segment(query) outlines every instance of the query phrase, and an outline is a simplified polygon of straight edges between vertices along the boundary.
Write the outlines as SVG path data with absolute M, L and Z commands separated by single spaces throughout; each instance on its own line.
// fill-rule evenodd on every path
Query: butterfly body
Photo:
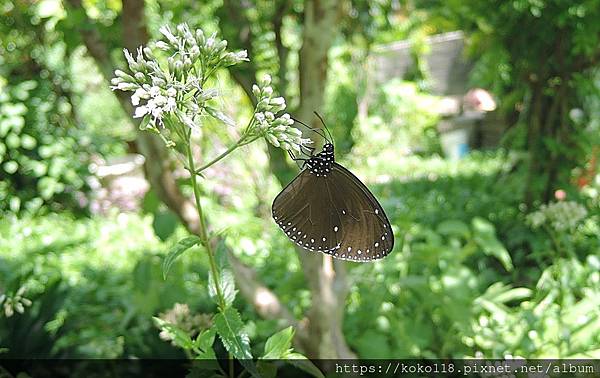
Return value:
M 312 251 L 325 253 L 339 259 L 361 262 L 366 262 L 382 258 L 391 252 L 394 242 L 391 226 L 381 206 L 365 185 L 347 169 L 335 162 L 334 147 L 330 142 L 323 146 L 322 151 L 305 160 L 304 168 L 292 182 L 275 198 L 272 209 L 274 220 L 289 238 L 302 248 Z

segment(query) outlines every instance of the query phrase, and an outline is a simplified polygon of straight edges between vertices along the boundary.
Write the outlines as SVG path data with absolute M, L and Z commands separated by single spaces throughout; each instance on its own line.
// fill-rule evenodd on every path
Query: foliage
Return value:
M 594 342 L 600 331 L 598 320 L 598 290 L 597 235 L 587 231 L 597 226 L 597 218 L 586 218 L 573 228 L 561 229 L 562 235 L 553 230 L 551 235 L 535 232 L 528 226 L 527 215 L 518 210 L 517 189 L 524 183 L 514 174 L 501 179 L 505 156 L 495 156 L 496 164 L 490 164 L 490 156 L 475 156 L 459 163 L 419 160 L 419 176 L 410 176 L 416 165 L 389 164 L 386 173 L 405 175 L 401 181 L 379 187 L 381 194 L 391 187 L 387 206 L 396 234 L 402 235 L 402 245 L 384 263 L 369 267 L 357 266 L 350 274 L 355 278 L 344 329 L 352 347 L 364 358 L 416 358 L 476 357 L 501 358 L 508 354 L 531 358 L 596 356 L 598 352 Z M 571 246 L 572 252 L 565 251 L 563 246 Z M 557 244 L 550 242 L 553 238 L 561 241 Z
M 438 119 L 435 109 L 437 98 L 419 90 L 415 83 L 402 81 L 398 79 L 393 79 L 375 90 L 376 92 L 369 101 L 370 113 L 367 118 L 365 124 L 356 130 L 355 138 L 358 142 L 354 153 L 363 156 L 371 155 L 373 151 L 386 155 L 402 153 L 407 154 L 414 152 L 429 154 L 439 151 L 439 142 L 437 136 L 436 126 Z M 390 144 L 390 140 L 395 142 Z
M 103 219 L 75 219 L 67 215 L 51 215 L 41 218 L 4 218 L 0 223 L 0 291 L 10 298 L 19 296 L 33 303 L 25 307 L 23 314 L 4 313 L 0 318 L 0 338 L 3 347 L 8 347 L 7 357 L 26 357 L 116 358 L 132 356 L 150 357 L 158 354 L 175 357 L 180 355 L 173 349 L 165 346 L 153 328 L 150 317 L 178 302 L 187 302 L 198 312 L 210 310 L 206 305 L 207 295 L 202 295 L 205 284 L 198 280 L 197 271 L 207 271 L 205 263 L 197 259 L 186 258 L 172 266 L 173 277 L 168 281 L 163 281 L 161 275 L 162 256 L 172 241 L 162 244 L 154 235 L 148 218 L 141 218 L 133 214 L 119 214 Z M 187 262 L 190 270 L 183 268 L 183 261 Z
M 273 92 L 297 95 L 297 53 L 301 46 L 302 2 L 240 2 L 247 20 L 227 17 L 226 3 L 146 2 L 151 35 L 164 40 L 126 59 L 131 72 L 120 72 L 114 84 L 135 93 L 132 100 L 147 123 L 185 158 L 217 154 L 197 169 L 193 159 L 183 163 L 189 170 L 175 172 L 186 195 L 197 189 L 198 208 L 212 223 L 204 238 L 187 235 L 173 214 L 160 207 L 154 190 L 147 195 L 146 211 L 162 213 L 154 219 L 129 213 L 78 219 L 59 210 L 78 207 L 85 189 L 89 156 L 97 150 L 108 157 L 126 150 L 116 138 L 130 139 L 134 135 L 90 60 L 83 59 L 79 28 L 83 10 L 64 10 L 59 1 L 25 2 L 9 1 L 2 5 L 0 28 L 0 208 L 0 356 L 34 358 L 140 358 L 171 357 L 213 361 L 193 368 L 200 374 L 230 374 L 215 359 L 242 358 L 246 373 L 275 376 L 281 367 L 269 360 L 283 359 L 317 377 L 322 373 L 292 348 L 295 329 L 283 327 L 281 319 L 263 320 L 241 297 L 225 254 L 231 252 L 257 270 L 257 277 L 301 320 L 312 301 L 296 251 L 270 220 L 270 202 L 280 188 L 268 174 L 268 155 L 257 144 L 231 155 L 231 151 L 264 136 L 271 145 L 296 150 L 304 143 L 285 116 L 276 117 L 284 104 Z M 600 227 L 600 180 L 591 161 L 582 163 L 598 141 L 598 77 L 593 75 L 598 37 L 598 2 L 519 1 L 491 3 L 466 1 L 406 3 L 346 1 L 339 27 L 343 34 L 329 55 L 331 71 L 323 113 L 342 151 L 349 153 L 349 166 L 372 187 L 389 215 L 398 241 L 394 253 L 375 264 L 346 264 L 352 289 L 345 308 L 344 335 L 360 358 L 489 357 L 600 357 L 600 263 L 598 259 Z M 437 157 L 435 98 L 420 90 L 418 83 L 393 81 L 377 89 L 365 124 L 357 122 L 358 100 L 364 93 L 360 77 L 369 45 L 458 28 L 464 28 L 473 49 L 480 53 L 472 83 L 492 88 L 513 127 L 506 150 L 472 153 L 458 163 Z M 87 14 L 113 54 L 120 50 L 120 2 L 86 2 Z M 221 39 L 183 27 L 158 31 L 160 25 L 181 19 L 232 34 L 231 44 L 245 50 L 244 33 L 252 37 L 249 53 L 254 62 L 229 67 L 233 79 L 217 68 L 246 57 L 242 52 L 230 53 Z M 540 189 L 546 181 L 568 193 L 549 205 L 522 204 L 529 182 Z M 514 169 L 523 159 L 525 148 L 543 165 L 557 167 L 556 180 Z M 251 75 L 247 93 L 256 105 L 251 107 L 233 88 L 240 72 Z M 589 174 L 579 191 L 568 184 L 574 163 Z M 253 91 L 252 83 L 265 72 L 277 72 L 272 81 L 265 77 Z M 562 126 L 532 117 L 553 114 Z M 17 163 L 15 172 L 5 170 L 11 160 Z M 20 210 L 43 210 L 34 216 Z M 214 264 L 209 250 L 214 245 Z
M 600 1 L 519 0 L 508 2 L 447 1 L 435 3 L 437 12 L 457 21 L 455 26 L 471 33 L 472 51 L 477 51 L 478 62 L 473 79 L 480 85 L 494 89 L 496 95 L 502 98 L 501 107 L 507 115 L 511 126 L 515 126 L 509 139 L 512 148 L 527 151 L 528 158 L 522 165 L 529 173 L 526 199 L 529 206 L 536 200 L 549 201 L 555 189 L 569 186 L 573 168 L 585 166 L 594 146 L 598 145 L 597 110 L 587 99 L 598 95 L 598 86 L 594 84 L 600 59 L 599 43 L 600 39 Z M 545 36 L 531 39 L 531 34 Z
M 53 89 L 44 81 L 40 82 L 31 80 L 22 82 L 16 85 L 2 88 L 3 94 L 0 98 L 0 210 L 18 212 L 23 209 L 36 212 L 44 205 L 49 205 L 54 211 L 67 208 L 80 209 L 85 207 L 86 201 L 87 184 L 85 178 L 90 175 L 88 167 L 90 148 L 80 130 L 73 129 L 65 115 L 58 110 L 66 105 L 54 96 Z M 55 122 L 51 120 L 58 115 L 68 124 L 63 127 L 54 128 Z

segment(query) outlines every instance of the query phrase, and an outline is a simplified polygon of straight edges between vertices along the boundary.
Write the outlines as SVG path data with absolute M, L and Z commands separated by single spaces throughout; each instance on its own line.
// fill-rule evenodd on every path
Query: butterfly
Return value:
M 324 253 L 338 259 L 360 262 L 367 262 L 380 259 L 386 256 L 392 251 L 394 244 L 394 237 L 390 223 L 382 207 L 372 193 L 355 175 L 335 161 L 334 146 L 331 139 L 319 133 L 326 141 L 321 151 L 317 153 L 311 148 L 307 158 L 298 158 L 290 154 L 293 160 L 302 162 L 302 170 L 275 198 L 272 207 L 272 217 L 290 240 L 306 250 Z M 313 131 L 320 130 L 311 128 L 297 120 Z

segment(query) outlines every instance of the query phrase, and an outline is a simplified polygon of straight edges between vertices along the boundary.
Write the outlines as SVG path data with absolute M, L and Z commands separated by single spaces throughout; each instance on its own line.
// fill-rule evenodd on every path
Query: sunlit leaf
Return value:
M 177 326 L 157 317 L 152 317 L 157 325 L 162 331 L 166 332 L 173 341 L 174 344 L 182 348 L 187 350 L 192 349 L 193 345 L 191 338 L 187 332 L 177 327 Z
M 169 251 L 167 256 L 163 262 L 163 278 L 166 279 L 168 273 L 172 265 L 177 258 L 187 250 L 195 245 L 200 244 L 200 239 L 196 236 L 190 236 L 181 240 L 172 247 Z
M 224 311 L 217 314 L 214 319 L 215 326 L 223 344 L 228 351 L 254 376 L 259 376 L 253 361 L 252 360 L 252 355 L 250 350 L 249 337 L 243 329 L 243 324 L 240 316 L 237 310 L 232 307 L 228 307 Z
M 265 345 L 265 351 L 261 359 L 278 359 L 282 358 L 285 354 L 289 352 L 291 347 L 294 334 L 294 330 L 291 326 L 272 335 L 267 341 Z

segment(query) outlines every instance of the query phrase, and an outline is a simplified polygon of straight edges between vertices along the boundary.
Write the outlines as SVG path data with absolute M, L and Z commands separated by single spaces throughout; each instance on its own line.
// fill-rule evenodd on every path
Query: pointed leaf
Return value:
M 286 362 L 304 371 L 312 376 L 319 378 L 326 378 L 316 365 L 315 367 L 314 363 L 303 355 L 299 353 L 293 352 L 295 353 L 289 353 L 286 357 Z
M 220 277 L 219 281 L 221 290 L 225 301 L 226 306 L 231 306 L 231 305 L 235 299 L 237 291 L 235 288 L 234 276 L 231 270 L 224 268 L 219 270 Z M 208 288 L 209 286 L 209 296 L 216 302 L 214 303 L 220 304 L 218 300 L 217 294 L 212 273 L 209 273 Z
M 241 318 L 237 310 L 232 307 L 228 307 L 223 312 L 216 314 L 214 321 L 217 331 L 225 348 L 254 376 L 258 377 L 259 375 L 252 360 L 252 355 L 250 350 L 249 339 L 248 335 L 244 332 Z
M 483 250 L 485 254 L 496 257 L 507 271 L 512 271 L 513 267 L 512 260 L 509 253 L 496 237 L 495 229 L 492 223 L 480 217 L 476 217 L 472 220 L 472 224 L 474 231 L 474 240 Z
M 265 345 L 265 350 L 264 355 L 260 358 L 265 359 L 281 359 L 285 354 L 290 352 L 292 341 L 294 334 L 293 326 L 292 328 L 291 326 L 272 335 L 267 341 Z
M 163 278 L 166 279 L 168 273 L 172 265 L 177 258 L 184 252 L 195 245 L 200 243 L 200 239 L 196 236 L 190 236 L 182 239 L 171 248 L 167 256 L 163 262 Z
M 154 321 L 161 330 L 167 333 L 172 340 L 174 344 L 184 349 L 192 349 L 193 345 L 191 338 L 187 332 L 179 328 L 175 325 L 157 317 L 153 317 Z
M 212 328 L 202 332 L 199 334 L 194 342 L 194 346 L 204 351 L 211 349 L 215 339 L 216 331 L 214 328 Z
M 216 109 L 209 106 L 206 106 L 206 111 L 213 117 L 218 120 L 219 120 L 229 126 L 235 126 L 235 122 L 229 117 L 225 114 L 219 110 Z

